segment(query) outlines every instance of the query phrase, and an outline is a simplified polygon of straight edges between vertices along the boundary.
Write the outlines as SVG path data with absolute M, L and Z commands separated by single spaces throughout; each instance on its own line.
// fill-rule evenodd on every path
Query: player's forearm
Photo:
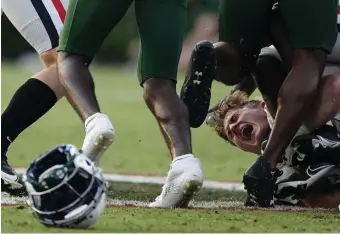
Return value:
M 306 112 L 310 109 L 312 103 L 317 95 L 320 77 L 319 76 L 320 72 L 319 68 L 311 57 L 303 56 L 305 54 L 301 51 L 301 55 L 305 60 L 296 65 L 292 69 L 290 73 L 281 87 L 278 99 L 278 108 L 273 129 L 270 135 L 268 143 L 263 155 L 269 162 L 271 167 L 275 168 L 277 162 L 282 152 L 288 145 L 305 119 L 307 114 Z M 297 53 L 297 57 L 301 56 Z

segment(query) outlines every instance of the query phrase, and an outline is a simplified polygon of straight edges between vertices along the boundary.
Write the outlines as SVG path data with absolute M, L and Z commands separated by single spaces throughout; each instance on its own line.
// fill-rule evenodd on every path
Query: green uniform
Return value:
M 219 28 L 219 33 L 220 41 L 224 41 L 235 44 L 240 50 L 242 54 L 251 57 L 258 55 L 261 48 L 268 45 L 266 38 L 269 32 L 269 25 L 272 12 L 273 4 L 278 1 L 278 7 L 281 12 L 284 19 L 293 48 L 298 49 L 323 49 L 329 53 L 331 52 L 337 37 L 337 16 L 338 0 L 279 0 L 275 1 L 271 0 L 220 0 Z
M 186 7 L 186 0 L 70 0 L 63 31 L 60 37 L 59 47 L 58 51 L 79 54 L 85 57 L 87 62 L 91 62 L 93 58 L 110 32 L 123 17 L 132 3 L 135 2 L 135 13 L 140 35 L 141 44 L 138 73 L 141 85 L 149 78 L 160 78 L 171 79 L 176 81 L 178 64 L 184 36 L 187 10 Z

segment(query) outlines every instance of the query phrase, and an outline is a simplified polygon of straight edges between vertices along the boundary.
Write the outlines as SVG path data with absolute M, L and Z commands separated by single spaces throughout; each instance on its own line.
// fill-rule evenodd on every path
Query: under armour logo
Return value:
M 196 71 L 195 74 L 198 78 L 199 77 L 203 75 L 202 72 L 200 72 Z
M 203 75 L 202 72 L 200 72 L 196 71 L 195 74 L 197 77 L 197 78 L 198 79 L 194 80 L 193 81 L 194 84 L 198 84 L 198 85 L 202 82 L 199 80 L 202 75 Z

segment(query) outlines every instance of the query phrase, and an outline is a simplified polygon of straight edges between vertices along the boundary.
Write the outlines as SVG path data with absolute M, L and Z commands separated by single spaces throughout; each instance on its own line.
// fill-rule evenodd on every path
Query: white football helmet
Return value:
M 23 176 L 23 180 L 29 196 L 27 203 L 32 210 L 36 218 L 43 224 L 47 226 L 82 228 L 87 228 L 93 225 L 97 221 L 104 210 L 106 203 L 106 184 L 101 169 L 95 166 L 93 162 L 86 157 L 82 152 L 72 145 L 60 145 L 44 153 L 32 162 Z

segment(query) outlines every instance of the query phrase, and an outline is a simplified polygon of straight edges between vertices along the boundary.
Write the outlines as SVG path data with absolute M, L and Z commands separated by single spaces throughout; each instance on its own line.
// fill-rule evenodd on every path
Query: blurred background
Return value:
M 134 12 L 134 4 L 132 4 L 128 12 L 122 20 L 107 38 L 99 53 L 97 54 L 95 62 L 103 64 L 117 64 L 125 66 L 129 69 L 136 67 L 139 48 L 139 42 L 138 29 L 136 23 Z M 219 0 L 188 0 L 188 13 L 186 33 L 186 38 L 183 47 L 183 51 L 179 67 L 181 70 L 185 70 L 187 65 L 192 48 L 199 40 L 209 40 L 215 42 L 217 39 L 217 18 L 218 4 Z M 2 49 L 1 57 L 2 61 L 20 61 L 24 63 L 34 62 L 34 58 L 38 58 L 37 54 L 30 46 L 20 35 L 8 20 L 4 14 L 2 14 L 2 43 L 1 41 Z
M 132 5 L 127 14 L 110 35 L 105 42 L 90 68 L 95 78 L 96 90 L 102 111 L 108 115 L 115 126 L 117 137 L 112 146 L 104 156 L 102 166 L 105 172 L 126 173 L 159 174 L 163 175 L 168 171 L 170 160 L 169 154 L 156 122 L 143 101 L 142 92 L 137 80 L 136 71 L 139 46 L 138 31 Z M 31 160 L 46 150 L 58 144 L 71 143 L 81 147 L 85 131 L 83 125 L 66 100 L 62 99 L 51 111 L 23 133 L 18 138 L 10 148 L 8 154 L 9 162 L 15 167 L 26 167 Z M 2 28 L 1 52 L 2 65 L 1 96 L 2 112 L 6 107 L 13 94 L 25 81 L 42 68 L 38 55 L 20 35 L 2 13 Z M 198 129 L 192 129 L 193 146 L 194 154 L 201 159 L 206 178 L 230 180 L 240 180 L 243 173 L 253 160 L 254 156 L 243 152 L 221 140 L 216 135 L 208 126 L 204 125 Z M 177 90 L 181 87 L 192 49 L 197 42 L 202 40 L 217 41 L 218 25 L 217 18 L 218 0 L 188 0 L 188 14 L 186 34 L 179 66 L 179 70 Z M 212 104 L 225 96 L 230 89 L 216 82 L 213 85 L 213 93 Z

